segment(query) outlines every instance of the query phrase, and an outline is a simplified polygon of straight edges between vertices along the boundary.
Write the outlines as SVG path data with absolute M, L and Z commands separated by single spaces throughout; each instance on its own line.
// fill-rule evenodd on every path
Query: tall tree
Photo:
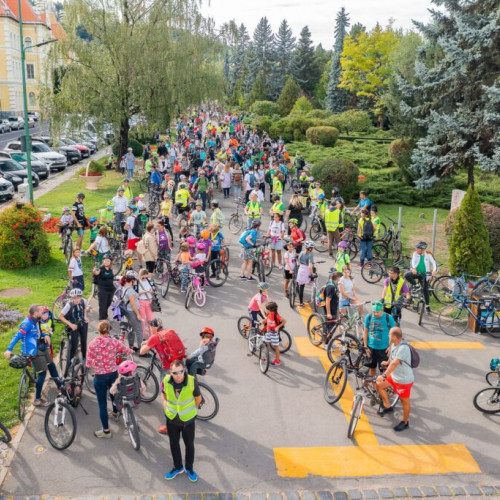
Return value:
M 291 73 L 293 51 L 295 47 L 295 38 L 293 37 L 293 33 L 286 20 L 284 19 L 281 23 L 275 38 L 275 61 L 273 78 L 271 88 L 272 98 L 277 99 L 283 88 L 287 77 Z
M 280 108 L 282 115 L 285 116 L 289 114 L 300 95 L 301 90 L 300 87 L 291 75 L 287 79 L 287 80 L 279 97 L 277 103 Z
M 230 79 L 229 92 L 234 98 L 235 88 L 237 84 L 242 78 L 245 71 L 245 61 L 247 50 L 249 45 L 250 39 L 247 29 L 243 23 L 239 26 L 236 38 L 237 40 L 235 49 L 234 49 L 230 63 Z
M 414 170 L 420 177 L 417 185 L 422 188 L 430 187 L 440 179 L 449 175 L 461 168 L 467 170 L 469 186 L 474 186 L 474 172 L 475 164 L 485 171 L 500 172 L 500 20 L 497 0 L 434 0 L 435 4 L 446 9 L 431 11 L 432 21 L 428 25 L 416 24 L 428 42 L 420 49 L 415 68 L 417 84 L 400 83 L 405 99 L 403 109 L 426 129 L 426 136 L 418 141 L 412 157 Z M 425 58 L 427 50 L 435 51 L 437 46 L 440 58 L 430 66 Z
M 265 80 L 264 87 L 269 91 L 270 87 L 270 83 L 274 62 L 274 34 L 267 18 L 261 18 L 254 31 L 252 43 L 249 52 L 249 58 L 248 63 L 249 67 L 249 71 L 247 79 L 247 88 L 251 88 L 258 75 L 262 74 Z M 262 96 L 261 99 L 266 99 L 270 96 Z
M 297 83 L 300 85 L 302 90 L 312 96 L 313 91 L 321 76 L 321 68 L 316 58 L 309 28 L 306 25 L 301 31 L 294 57 L 292 68 L 292 74 Z
M 339 87 L 342 69 L 341 62 L 341 58 L 344 46 L 344 42 L 349 24 L 349 17 L 343 6 L 337 15 L 335 29 L 334 33 L 335 37 L 328 84 L 326 96 L 326 108 L 335 113 L 340 113 L 346 109 L 347 101 L 347 94 L 346 90 Z

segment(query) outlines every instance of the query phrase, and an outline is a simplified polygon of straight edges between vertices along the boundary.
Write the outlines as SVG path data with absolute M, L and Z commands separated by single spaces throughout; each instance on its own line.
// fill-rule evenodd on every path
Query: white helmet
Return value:
M 310 240 L 306 240 L 304 243 L 305 248 L 314 248 L 316 247 L 316 243 L 314 241 Z
M 73 288 L 69 293 L 69 297 L 72 298 L 80 297 L 83 296 L 83 293 L 81 289 L 77 288 Z

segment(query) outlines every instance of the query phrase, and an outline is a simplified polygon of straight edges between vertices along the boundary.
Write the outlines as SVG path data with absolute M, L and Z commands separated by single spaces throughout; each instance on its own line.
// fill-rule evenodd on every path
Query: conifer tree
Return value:
M 295 80 L 300 86 L 302 90 L 312 96 L 313 91 L 321 76 L 321 69 L 315 56 L 313 44 L 311 37 L 311 33 L 307 25 L 301 31 L 294 57 L 292 68 L 292 74 Z
M 284 19 L 281 23 L 275 38 L 275 62 L 273 75 L 271 83 L 271 96 L 273 99 L 277 99 L 283 89 L 287 76 L 291 73 L 293 51 L 295 47 L 295 38 L 293 37 L 293 33 L 286 20 Z
M 289 114 L 300 95 L 301 90 L 300 87 L 291 75 L 287 79 L 287 80 L 279 97 L 277 103 L 280 108 L 282 115 L 285 116 Z
M 274 36 L 269 22 L 266 17 L 261 18 L 254 31 L 253 37 L 248 56 L 248 64 L 247 89 L 251 89 L 258 75 L 262 74 L 265 81 L 263 87 L 259 85 L 259 89 L 265 87 L 269 92 L 274 60 Z M 260 96 L 259 99 L 266 99 L 270 96 Z

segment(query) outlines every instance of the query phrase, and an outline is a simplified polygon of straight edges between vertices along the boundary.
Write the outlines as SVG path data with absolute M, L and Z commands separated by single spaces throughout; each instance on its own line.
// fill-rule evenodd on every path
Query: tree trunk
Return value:
M 120 129 L 119 143 L 117 163 L 117 171 L 120 171 L 120 163 L 121 159 L 127 152 L 129 133 L 130 128 L 129 125 L 128 117 L 121 120 Z
M 466 160 L 466 164 L 468 179 L 468 186 L 471 186 L 473 189 L 475 184 L 474 173 L 474 161 L 470 160 Z

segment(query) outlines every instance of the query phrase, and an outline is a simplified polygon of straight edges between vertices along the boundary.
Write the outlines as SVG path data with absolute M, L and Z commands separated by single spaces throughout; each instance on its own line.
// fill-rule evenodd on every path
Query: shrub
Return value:
M 318 109 L 312 109 L 314 110 L 308 112 L 306 116 L 309 118 L 320 119 L 326 119 L 332 117 L 332 112 L 328 110 Z
M 252 120 L 251 125 L 252 129 L 257 129 L 260 134 L 262 134 L 262 132 L 269 132 L 270 129 L 273 123 L 272 119 L 270 117 L 264 116 L 257 116 Z
M 338 128 L 340 132 L 348 135 L 353 132 L 368 132 L 373 129 L 373 124 L 369 114 L 365 111 L 349 110 L 340 114 L 334 115 L 324 120 L 324 124 Z
M 250 108 L 250 111 L 256 115 L 272 117 L 274 115 L 281 115 L 281 110 L 277 103 L 270 101 L 255 101 Z
M 492 265 L 492 251 L 489 241 L 489 236 L 481 208 L 479 196 L 473 187 L 470 185 L 460 207 L 455 214 L 455 219 L 452 234 L 450 240 L 450 257 L 449 266 L 452 274 L 459 274 L 459 267 L 465 268 L 466 272 L 475 275 L 482 275 L 488 272 Z
M 334 147 L 337 140 L 339 133 L 338 129 L 333 127 L 323 126 L 315 126 L 307 129 L 306 134 L 307 138 L 311 144 L 317 145 L 321 145 L 327 147 Z
M 311 102 L 307 97 L 303 96 L 301 96 L 296 100 L 294 105 L 290 113 L 290 115 L 304 115 L 313 110 L 313 106 Z
M 335 158 L 329 158 L 319 162 L 313 167 L 312 172 L 313 176 L 321 182 L 325 193 L 330 193 L 334 186 L 338 186 L 346 203 L 348 202 L 358 194 L 358 183 L 359 169 L 353 162 L 346 160 Z
M 90 176 L 94 176 L 103 175 L 103 174 L 105 170 L 104 164 L 103 166 L 101 162 L 91 161 L 89 165 L 88 171 L 88 175 Z M 87 175 L 87 167 L 83 167 L 79 169 L 77 173 L 80 175 Z
M 19 312 L 19 311 L 11 309 L 8 305 L 4 303 L 0 303 L 0 332 L 4 331 L 10 328 L 23 319 L 24 315 Z
M 495 266 L 500 266 L 500 208 L 486 203 L 482 203 L 481 208 L 485 224 L 489 234 L 489 239 Z M 459 209 L 454 209 L 448 216 L 445 221 L 445 233 L 449 241 L 453 232 L 453 228 L 455 223 L 456 214 Z
M 50 248 L 47 236 L 44 232 L 42 226 L 42 214 L 39 210 L 32 206 L 27 204 L 18 203 L 0 213 L 0 268 L 16 269 L 25 268 L 34 265 L 44 265 L 48 262 L 50 255 Z
M 128 145 L 128 147 L 132 147 L 134 156 L 138 157 L 142 157 L 143 153 L 143 145 L 138 141 L 132 138 L 129 138 Z M 120 145 L 116 142 L 113 146 L 112 151 L 115 156 L 118 156 L 119 146 Z
M 418 176 L 409 168 L 411 164 L 411 157 L 414 146 L 413 141 L 404 139 L 397 139 L 392 141 L 388 150 L 390 158 L 395 162 L 399 169 L 403 178 L 407 184 L 411 184 Z

